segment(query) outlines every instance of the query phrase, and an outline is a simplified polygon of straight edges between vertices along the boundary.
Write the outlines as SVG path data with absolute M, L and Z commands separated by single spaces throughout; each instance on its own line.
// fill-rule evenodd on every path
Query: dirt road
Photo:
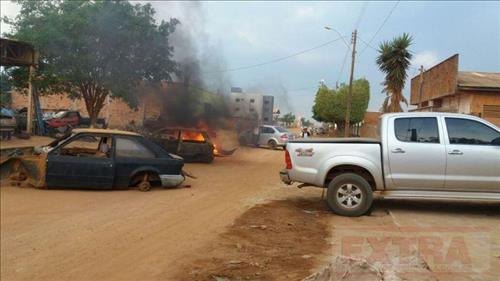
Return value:
M 411 280 L 418 276 L 421 280 L 493 280 L 500 275 L 500 209 L 497 204 L 431 203 L 398 201 L 376 202 L 373 215 L 356 218 L 337 217 L 329 212 L 320 198 L 321 190 L 313 188 L 284 188 L 276 175 L 283 164 L 283 152 L 263 149 L 242 148 L 233 157 L 219 158 L 212 165 L 192 164 L 186 167 L 199 178 L 189 182 L 193 187 L 167 190 L 157 189 L 145 193 L 134 190 L 111 191 L 42 190 L 5 186 L 1 186 L 1 280 L 213 280 L 213 276 L 247 277 L 253 280 L 298 280 L 339 256 L 360 256 L 390 271 L 400 271 Z
M 157 189 L 145 193 L 133 190 L 115 191 L 40 190 L 5 186 L 1 187 L 1 280 L 165 280 L 173 270 L 187 260 L 183 258 L 217 237 L 236 217 L 280 188 L 277 172 L 282 165 L 283 151 L 244 148 L 237 151 L 233 157 L 218 158 L 213 165 L 191 164 L 186 167 L 199 178 L 189 182 L 193 187 L 169 190 Z

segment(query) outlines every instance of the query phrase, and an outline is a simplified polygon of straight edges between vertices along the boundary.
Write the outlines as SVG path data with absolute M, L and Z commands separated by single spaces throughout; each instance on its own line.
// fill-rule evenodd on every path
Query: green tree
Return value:
M 10 104 L 11 100 L 11 80 L 10 82 L 9 77 L 4 71 L 0 71 L 0 105 L 5 106 Z
M 296 120 L 296 116 L 291 113 L 286 113 L 288 114 L 283 115 L 283 117 L 279 118 L 279 121 L 284 123 L 286 127 L 288 127 Z
M 301 120 L 301 125 L 304 127 L 308 127 L 312 125 L 312 122 L 304 117 L 301 117 L 300 122 Z
M 104 104 L 106 97 L 121 98 L 132 107 L 136 107 L 138 98 L 135 90 L 140 83 L 170 81 L 172 74 L 176 72 L 176 64 L 172 59 L 173 49 L 169 43 L 169 35 L 173 32 L 178 21 L 174 19 L 157 23 L 154 18 L 155 11 L 150 4 L 137 4 L 133 5 L 126 1 L 64 1 L 60 0 L 44 1 L 32 1 L 20 0 L 21 9 L 19 15 L 14 19 L 6 19 L 13 27 L 13 32 L 8 37 L 31 43 L 40 54 L 38 68 L 34 78 L 34 84 L 40 94 L 66 93 L 73 98 L 83 98 L 93 126 Z M 15 86 L 20 89 L 27 88 L 27 69 L 18 68 L 9 70 Z
M 320 86 L 316 95 L 315 103 L 313 106 L 313 118 L 320 122 L 328 122 L 335 123 L 341 132 L 345 125 L 346 100 L 349 89 L 347 84 L 343 84 L 337 89 L 328 89 L 325 85 Z M 361 122 L 367 109 L 370 95 L 370 88 L 368 80 L 361 78 L 353 81 L 353 88 L 351 108 L 350 123 L 353 124 Z
M 333 99 L 333 95 L 334 91 L 329 90 L 325 84 L 321 84 L 317 92 L 315 97 L 315 101 L 312 109 L 313 117 L 316 121 L 321 122 L 333 122 L 334 118 L 333 117 L 333 113 L 331 109 L 330 104 Z
M 380 44 L 379 49 L 379 55 L 375 60 L 381 71 L 385 73 L 385 80 L 382 84 L 384 87 L 383 92 L 387 95 L 382 105 L 381 110 L 383 112 L 401 112 L 402 110 L 400 102 L 404 102 L 407 106 L 408 103 L 402 92 L 408 75 L 407 71 L 411 63 L 412 55 L 408 49 L 412 42 L 412 37 L 404 32 L 402 36 L 396 37 L 391 41 L 385 41 Z

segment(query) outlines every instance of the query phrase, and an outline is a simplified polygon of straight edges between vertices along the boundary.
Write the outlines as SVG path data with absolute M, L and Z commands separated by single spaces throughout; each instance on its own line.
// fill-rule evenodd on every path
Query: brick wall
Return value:
M 364 118 L 363 120 L 363 124 L 360 129 L 360 133 L 359 133 L 361 137 L 378 138 L 379 130 L 378 128 L 379 118 L 382 114 L 379 112 L 365 112 Z
M 100 118 L 105 118 L 110 128 L 123 128 L 133 122 L 138 125 L 142 124 L 143 118 L 155 118 L 159 116 L 161 111 L 161 105 L 156 98 L 156 93 L 145 94 L 139 101 L 137 109 L 134 109 L 128 106 L 123 100 L 119 99 L 108 98 L 104 106 L 99 115 Z M 61 110 L 78 110 L 83 117 L 89 117 L 83 99 L 77 99 L 73 100 L 64 94 L 58 94 L 39 97 L 42 110 L 46 112 Z M 16 92 L 12 92 L 12 107 L 16 109 L 24 107 L 27 107 L 28 103 L 27 95 Z

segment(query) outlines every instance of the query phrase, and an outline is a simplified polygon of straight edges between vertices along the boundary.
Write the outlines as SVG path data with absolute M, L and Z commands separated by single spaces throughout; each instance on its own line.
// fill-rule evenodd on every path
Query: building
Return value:
M 229 96 L 229 101 L 228 103 L 231 116 L 235 118 L 248 119 L 254 119 L 261 123 L 266 124 L 273 124 L 273 119 L 274 97 L 272 96 L 264 95 L 256 93 L 247 93 L 242 91 L 241 88 L 233 88 Z
M 379 136 L 379 122 L 380 116 L 383 114 L 380 112 L 372 112 L 366 111 L 368 112 L 365 112 L 363 120 L 360 125 L 359 134 L 361 137 L 378 138 Z
M 432 111 L 462 113 L 481 117 L 497 125 L 500 125 L 500 73 L 494 73 L 467 71 L 459 71 L 459 55 L 456 54 L 434 66 L 420 75 L 415 76 L 411 80 L 411 92 L 410 103 L 418 107 L 410 111 Z

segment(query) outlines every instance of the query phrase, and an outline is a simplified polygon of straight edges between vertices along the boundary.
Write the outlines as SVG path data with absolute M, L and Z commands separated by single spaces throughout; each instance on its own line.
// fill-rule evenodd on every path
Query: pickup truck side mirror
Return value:
M 491 144 L 496 146 L 500 146 L 500 137 L 498 137 L 494 139 L 491 141 Z

